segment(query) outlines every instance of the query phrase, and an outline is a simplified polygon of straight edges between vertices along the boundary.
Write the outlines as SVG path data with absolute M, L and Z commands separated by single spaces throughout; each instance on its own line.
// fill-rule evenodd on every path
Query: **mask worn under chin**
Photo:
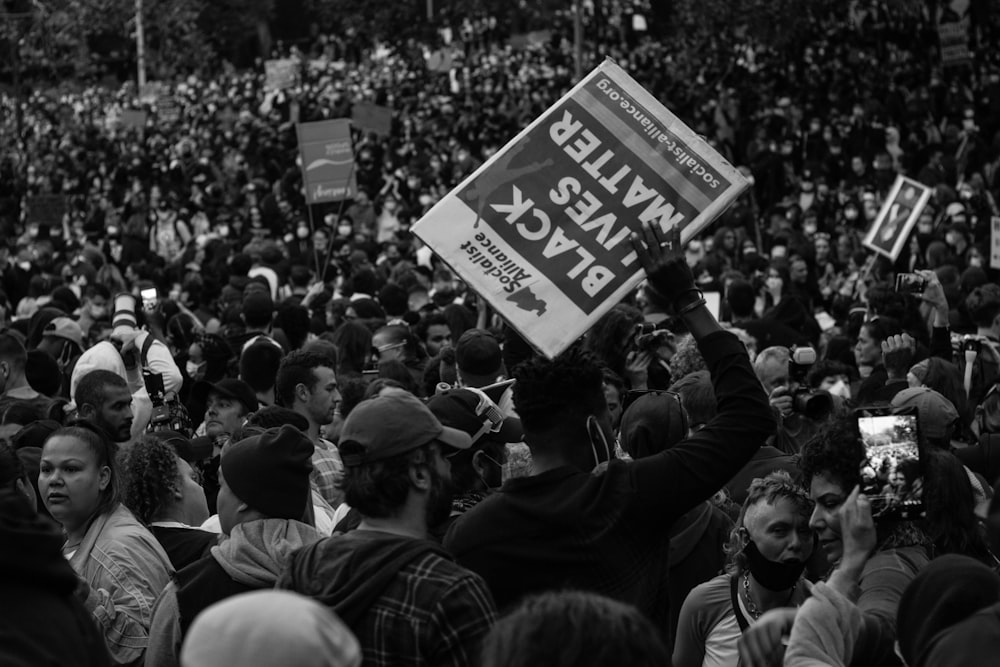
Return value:
M 798 580 L 805 568 L 805 562 L 794 562 L 786 563 L 769 560 L 761 554 L 752 540 L 748 540 L 743 552 L 747 557 L 750 573 L 758 583 L 768 590 L 776 592 L 790 589 Z
M 849 385 L 841 380 L 834 383 L 828 390 L 831 395 L 838 396 L 845 399 L 851 399 L 851 390 Z

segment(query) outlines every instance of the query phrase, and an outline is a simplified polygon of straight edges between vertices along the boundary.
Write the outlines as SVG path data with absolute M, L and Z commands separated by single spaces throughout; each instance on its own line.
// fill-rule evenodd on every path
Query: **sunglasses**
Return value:
M 642 397 L 647 395 L 656 396 L 666 396 L 677 403 L 678 407 L 681 407 L 681 398 L 679 394 L 675 392 L 666 390 L 630 390 L 626 392 L 622 398 L 622 413 L 626 412 L 629 407 L 637 400 Z
M 499 408 L 490 397 L 478 388 L 464 387 L 464 390 L 472 392 L 479 398 L 475 411 L 476 416 L 482 419 L 482 424 L 477 432 L 471 435 L 473 445 L 486 434 L 499 433 L 504 423 L 504 416 Z M 465 450 L 455 450 L 444 457 L 450 458 Z

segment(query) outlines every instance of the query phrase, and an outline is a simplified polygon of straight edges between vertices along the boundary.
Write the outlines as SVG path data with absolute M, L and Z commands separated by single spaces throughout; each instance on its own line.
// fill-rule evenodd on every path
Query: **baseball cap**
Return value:
M 490 382 L 495 381 L 497 376 L 504 373 L 502 354 L 499 342 L 494 335 L 484 329 L 469 329 L 462 334 L 455 347 L 456 361 L 457 367 L 468 385 L 470 377 L 486 380 Z
M 382 395 L 363 401 L 351 411 L 343 426 L 338 447 L 345 466 L 351 467 L 382 460 L 417 449 L 433 441 L 438 441 L 454 449 L 468 449 L 472 444 L 472 439 L 468 433 L 459 429 L 443 425 L 427 406 L 412 394 L 400 392 Z
M 247 383 L 241 380 L 230 378 L 225 378 L 214 384 L 202 380 L 196 384 L 192 391 L 195 397 L 207 399 L 208 395 L 213 392 L 225 397 L 238 401 L 244 405 L 250 412 L 254 412 L 258 409 L 259 405 L 255 392 Z
M 918 412 L 918 423 L 920 431 L 926 438 L 939 440 L 949 437 L 950 429 L 959 419 L 959 414 L 951 402 L 941 394 L 927 387 L 913 387 L 902 390 L 893 397 L 891 404 L 892 408 L 911 407 L 916 407 Z
M 506 443 L 511 442 L 519 442 L 523 440 L 523 429 L 519 419 L 504 416 L 495 403 L 483 392 L 477 389 L 466 387 L 449 389 L 435 395 L 428 400 L 427 406 L 444 426 L 460 429 L 470 435 L 473 445 L 487 439 Z
M 48 323 L 43 330 L 43 337 L 55 337 L 62 338 L 76 344 L 81 351 L 84 350 L 82 329 L 77 322 L 67 317 L 57 317 Z

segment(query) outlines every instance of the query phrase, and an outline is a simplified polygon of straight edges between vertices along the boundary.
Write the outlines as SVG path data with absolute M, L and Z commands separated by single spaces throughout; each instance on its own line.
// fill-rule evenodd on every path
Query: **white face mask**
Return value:
M 202 368 L 202 365 L 189 360 L 186 363 L 185 369 L 187 374 L 189 378 L 194 379 L 197 377 Z
M 970 267 L 982 267 L 982 262 L 981 258 L 977 257 L 969 257 L 968 262 Z
M 838 380 L 830 387 L 828 391 L 831 395 L 840 397 L 846 400 L 851 399 L 851 390 L 849 385 L 842 380 Z

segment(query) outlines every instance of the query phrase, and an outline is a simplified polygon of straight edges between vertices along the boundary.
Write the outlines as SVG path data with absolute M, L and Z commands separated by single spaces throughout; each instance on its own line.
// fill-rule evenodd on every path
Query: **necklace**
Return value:
M 751 596 L 750 592 L 749 571 L 744 573 L 743 582 L 744 595 L 747 605 L 747 610 L 755 621 L 760 618 L 763 612 L 757 605 Z M 795 592 L 797 586 L 797 582 L 791 588 L 786 606 L 791 600 Z

